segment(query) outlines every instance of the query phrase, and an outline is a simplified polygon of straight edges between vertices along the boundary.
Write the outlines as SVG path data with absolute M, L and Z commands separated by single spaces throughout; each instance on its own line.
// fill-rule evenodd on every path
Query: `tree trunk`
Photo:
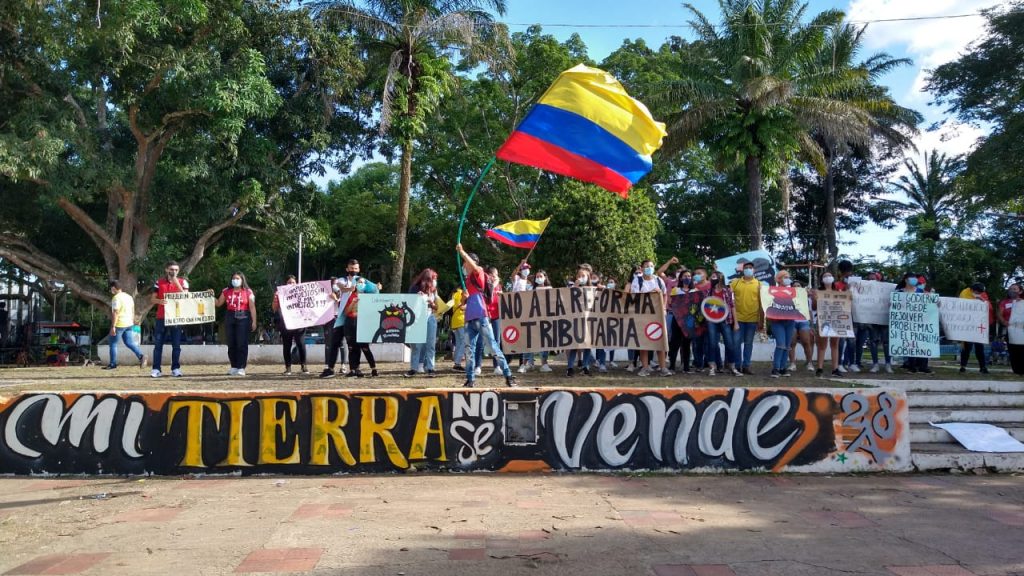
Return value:
M 399 198 L 397 214 L 395 249 L 395 258 L 392 268 L 392 274 L 389 280 L 388 289 L 391 293 L 399 293 L 404 292 L 401 288 L 403 277 L 403 272 L 406 250 L 407 231 L 409 215 L 413 145 L 411 140 L 402 144 L 401 170 Z
M 763 248 L 762 227 L 762 191 L 761 158 L 751 155 L 746 158 L 745 164 L 746 170 L 749 214 L 748 229 L 750 237 L 750 250 L 759 250 Z
M 824 178 L 825 209 L 824 220 L 825 234 L 827 243 L 829 260 L 833 260 L 838 257 L 838 253 L 836 223 L 836 204 L 834 180 L 834 153 L 832 148 L 828 147 L 825 151 L 826 159 L 826 172 Z

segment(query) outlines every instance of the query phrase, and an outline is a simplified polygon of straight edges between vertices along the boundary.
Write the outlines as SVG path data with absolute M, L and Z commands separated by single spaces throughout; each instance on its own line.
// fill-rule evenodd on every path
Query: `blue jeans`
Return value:
M 500 319 L 491 319 L 490 322 L 492 334 L 494 337 L 494 343 L 492 343 L 492 350 L 496 353 L 492 357 L 492 366 L 495 368 L 499 367 L 496 352 L 500 352 L 501 342 Z
M 581 351 L 576 349 L 572 349 L 567 351 L 567 365 L 568 369 L 575 369 L 577 359 Z M 593 363 L 593 355 L 591 349 L 586 349 L 582 351 L 582 361 L 583 367 L 588 369 Z
M 891 364 L 891 357 L 889 349 L 889 330 L 888 326 L 882 325 L 869 325 L 870 337 L 869 349 L 871 354 L 872 362 L 878 364 L 878 348 L 881 343 L 884 353 L 884 359 L 886 364 Z
M 427 329 L 426 342 L 421 344 L 413 344 L 410 363 L 410 370 L 418 370 L 421 368 L 429 373 L 435 371 L 435 359 L 437 328 L 437 322 L 434 316 L 430 315 L 427 320 Z
M 735 345 L 736 355 L 736 363 L 743 368 L 749 368 L 751 364 L 754 337 L 757 330 L 757 322 L 738 322 L 739 328 L 737 341 Z
M 486 340 L 494 352 L 495 361 L 500 367 L 505 377 L 511 376 L 511 371 L 503 354 L 494 337 L 491 326 L 491 322 L 486 319 L 478 319 L 466 322 L 466 329 L 468 345 L 468 349 L 476 349 L 479 342 Z M 466 375 L 469 382 L 475 381 L 475 367 L 476 357 L 467 355 L 466 368 Z
M 708 359 L 706 355 L 707 336 L 705 335 L 694 336 L 691 340 L 691 344 L 693 355 L 693 364 L 696 369 L 702 369 L 706 367 L 708 363 Z
M 771 330 L 776 346 L 773 359 L 773 369 L 781 371 L 787 369 L 789 362 L 789 346 L 796 333 L 796 326 L 794 320 L 771 320 Z
M 869 340 L 871 333 L 870 326 L 865 324 L 858 323 L 854 324 L 855 336 L 854 364 L 860 367 L 862 363 L 865 343 Z
M 134 353 L 137 359 L 141 360 L 143 355 L 139 348 L 135 345 L 131 326 L 127 327 L 115 328 L 115 335 L 110 337 L 109 344 L 109 350 L 110 354 L 109 366 L 118 366 L 117 354 L 118 340 L 122 340 L 128 349 Z
M 181 327 L 175 326 L 170 327 L 165 326 L 164 319 L 160 318 L 156 320 L 154 332 L 153 369 L 159 371 L 161 367 L 163 345 L 166 340 L 169 340 L 172 348 L 172 354 L 171 369 L 175 370 L 180 368 L 180 361 L 182 330 Z
M 453 350 L 453 362 L 457 365 L 461 363 L 464 359 L 466 354 L 465 328 L 464 326 L 453 330 L 454 339 Z
M 708 329 L 707 340 L 711 350 L 710 359 L 716 365 L 717 369 L 721 370 L 723 366 L 722 353 L 718 344 L 720 339 L 723 341 L 725 349 L 725 362 L 729 364 L 735 356 L 735 350 L 737 333 L 730 324 L 723 322 L 718 324 L 712 323 L 708 323 Z

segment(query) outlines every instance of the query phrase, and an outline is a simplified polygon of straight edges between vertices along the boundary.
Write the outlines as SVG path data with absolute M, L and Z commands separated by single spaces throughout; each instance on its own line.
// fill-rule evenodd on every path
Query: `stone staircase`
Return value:
M 1024 471 L 1024 453 L 994 453 L 972 452 L 965 449 L 944 430 L 933 427 L 928 423 L 970 422 L 991 424 L 1005 429 L 1015 438 L 1024 442 L 1024 381 L 944 380 L 903 380 L 899 381 L 865 381 L 865 383 L 904 390 L 907 394 L 910 420 L 910 435 L 912 463 L 917 471 L 958 469 L 965 470 L 984 468 L 999 471 Z

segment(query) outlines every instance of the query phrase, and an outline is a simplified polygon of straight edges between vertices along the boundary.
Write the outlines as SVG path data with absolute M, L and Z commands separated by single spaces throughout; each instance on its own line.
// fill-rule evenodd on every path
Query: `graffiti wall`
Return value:
M 319 473 L 400 471 L 410 468 L 459 471 L 620 470 L 763 470 L 788 473 L 910 469 L 907 401 L 902 392 L 876 389 L 855 391 L 725 388 L 721 389 L 585 389 L 514 391 L 453 391 L 222 393 L 27 394 L 0 400 L 0 473 L 174 474 L 189 473 Z

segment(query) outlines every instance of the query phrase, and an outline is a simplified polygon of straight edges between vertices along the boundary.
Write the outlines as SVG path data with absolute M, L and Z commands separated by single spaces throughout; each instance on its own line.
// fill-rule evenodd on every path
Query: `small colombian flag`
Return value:
M 515 247 L 529 249 L 533 249 L 539 240 L 541 235 L 548 225 L 550 218 L 543 220 L 519 220 L 503 224 L 487 231 L 486 236 L 499 242 Z
M 508 162 L 523 164 L 589 182 L 626 197 L 630 188 L 652 169 L 651 155 L 660 147 L 666 134 L 665 125 L 654 120 L 645 105 L 629 96 L 621 84 L 611 74 L 582 64 L 561 73 L 495 155 Z

